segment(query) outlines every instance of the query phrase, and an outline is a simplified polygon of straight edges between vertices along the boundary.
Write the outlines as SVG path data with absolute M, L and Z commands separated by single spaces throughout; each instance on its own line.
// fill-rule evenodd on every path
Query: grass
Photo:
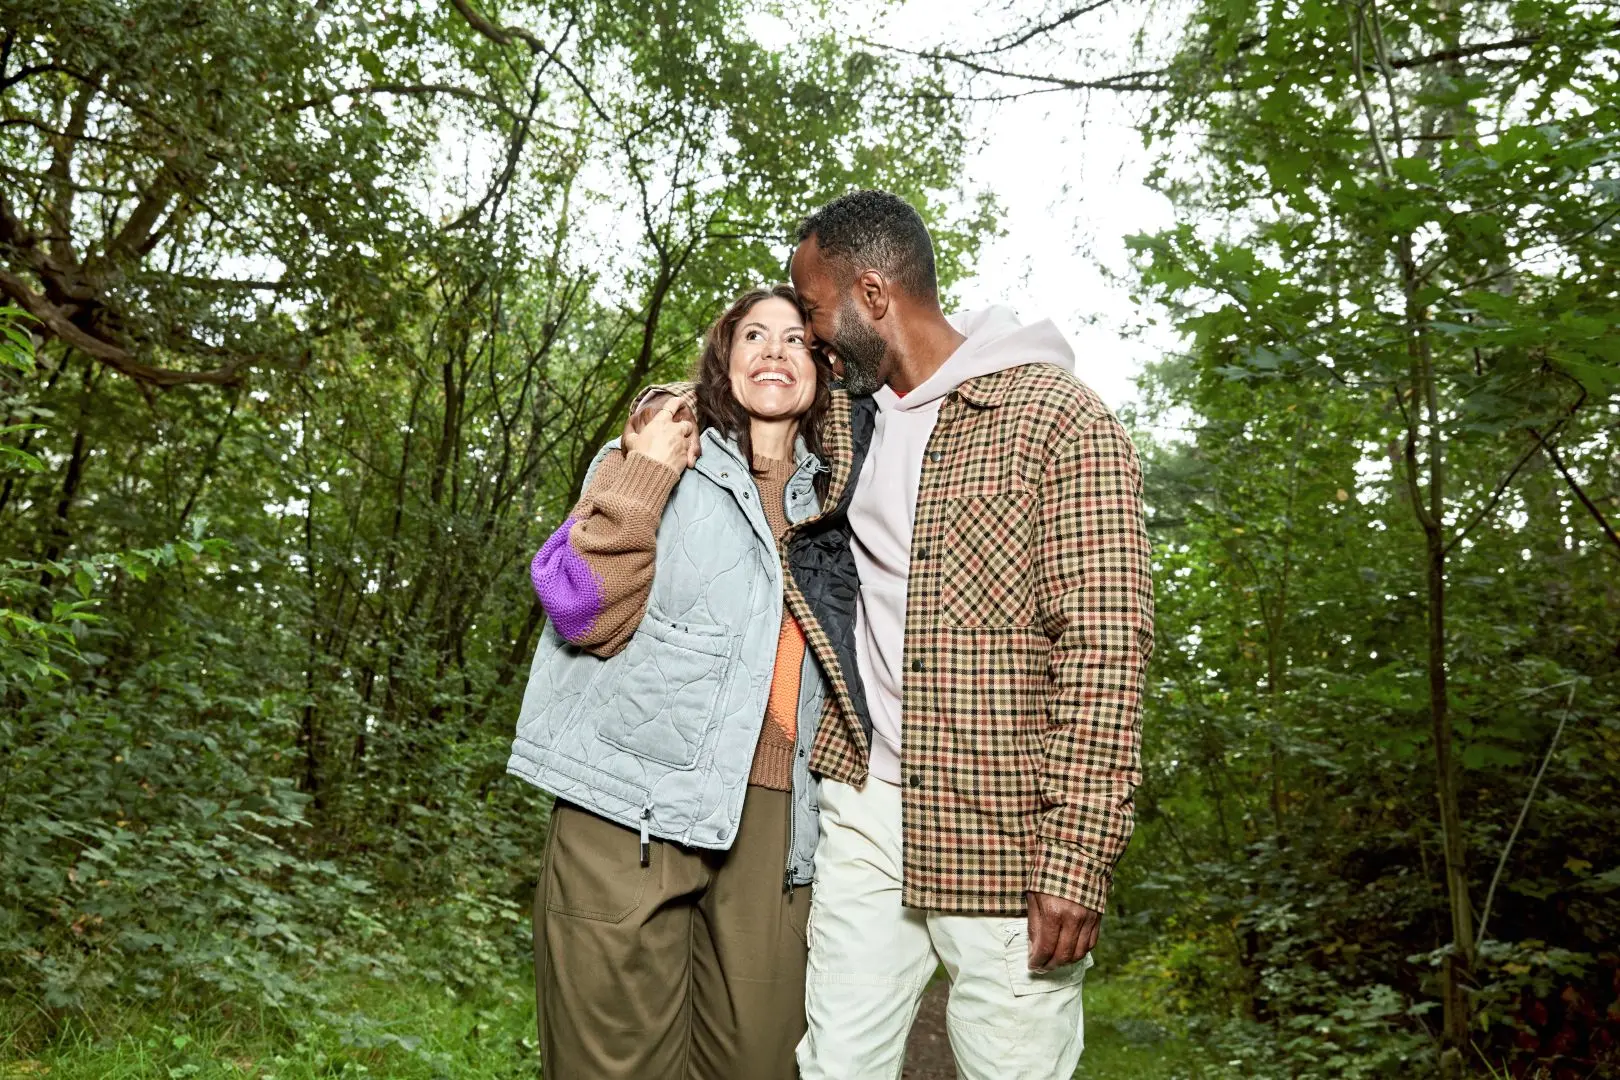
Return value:
M 0 1004 L 0 1080 L 304 1080 L 369 1077 L 391 1080 L 455 1080 L 461 1078 L 538 1079 L 533 997 L 525 985 L 496 988 L 477 1000 L 459 999 L 427 981 L 410 984 L 357 979 L 339 988 L 349 1016 L 310 1017 L 275 1013 L 247 1016 L 216 1012 L 193 1016 L 133 1009 L 117 1020 L 75 1021 L 62 1027 L 46 1045 L 30 1045 L 26 1032 L 39 1030 L 38 1018 L 16 1002 Z
M 1084 991 L 1086 1044 L 1076 1080 L 1197 1080 L 1210 1074 L 1209 1052 L 1151 1017 L 1151 1011 L 1141 1002 L 1139 985 L 1123 979 L 1110 981 L 1088 977 Z
M 16 1001 L 0 1003 L 0 1080 L 306 1080 L 371 1077 L 393 1080 L 536 1080 L 540 1076 L 534 1034 L 534 1001 L 527 981 L 492 988 L 475 999 L 452 996 L 439 984 L 344 977 L 331 984 L 329 998 L 343 1001 L 346 1016 L 309 1017 L 268 1010 L 254 1015 L 222 1009 L 191 1015 L 136 1008 L 112 1018 L 68 1021 L 46 1042 L 37 1010 Z M 1088 979 L 1086 990 L 1086 1049 L 1076 1076 L 1081 1080 L 1201 1080 L 1211 1072 L 1207 1051 L 1150 1016 L 1138 986 L 1129 981 Z

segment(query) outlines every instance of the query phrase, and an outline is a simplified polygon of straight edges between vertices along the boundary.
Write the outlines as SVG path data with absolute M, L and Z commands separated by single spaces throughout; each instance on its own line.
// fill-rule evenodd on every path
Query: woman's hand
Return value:
M 690 418 L 691 412 L 679 399 L 671 398 L 654 413 L 638 425 L 628 425 L 622 437 L 622 445 L 626 453 L 635 452 L 667 466 L 678 474 L 695 463 L 697 452 L 696 425 Z

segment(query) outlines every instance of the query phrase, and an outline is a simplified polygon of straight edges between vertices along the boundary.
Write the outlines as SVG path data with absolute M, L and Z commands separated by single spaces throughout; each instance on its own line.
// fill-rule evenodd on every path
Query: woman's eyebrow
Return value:
M 743 329 L 754 327 L 768 331 L 769 327 L 758 321 L 749 321 L 741 325 Z M 797 331 L 803 332 L 803 325 L 795 324 L 785 328 L 790 331 L 798 330 Z

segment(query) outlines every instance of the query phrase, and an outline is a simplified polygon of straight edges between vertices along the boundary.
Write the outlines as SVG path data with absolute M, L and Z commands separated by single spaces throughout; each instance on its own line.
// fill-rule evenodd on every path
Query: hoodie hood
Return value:
M 947 317 L 952 326 L 967 338 L 931 377 L 903 397 L 884 385 L 874 396 L 881 410 L 908 412 L 931 408 L 961 384 L 978 377 L 1029 364 L 1050 363 L 1072 372 L 1075 366 L 1074 352 L 1049 318 L 1023 326 L 1011 308 L 999 304 L 977 311 L 956 313 Z

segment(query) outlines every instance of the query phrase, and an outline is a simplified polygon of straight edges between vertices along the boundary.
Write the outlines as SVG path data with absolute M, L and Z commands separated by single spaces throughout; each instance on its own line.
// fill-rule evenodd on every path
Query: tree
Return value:
M 1160 177 L 1188 221 L 1170 232 L 1138 240 L 1145 284 L 1178 311 L 1200 372 L 1254 388 L 1258 408 L 1274 403 L 1273 381 L 1293 383 L 1320 409 L 1336 398 L 1364 418 L 1355 426 L 1400 477 L 1398 500 L 1421 543 L 1429 745 L 1450 931 L 1442 953 L 1443 1073 L 1458 1076 L 1469 1055 L 1480 985 L 1479 907 L 1486 882 L 1471 858 L 1463 773 L 1457 757 L 1459 660 L 1469 668 L 1468 639 L 1454 624 L 1458 575 L 1481 565 L 1472 552 L 1528 482 L 1533 462 L 1575 457 L 1588 467 L 1556 472 L 1589 521 L 1576 549 L 1608 561 L 1620 552 L 1606 517 L 1577 477 L 1603 460 L 1620 373 L 1620 318 L 1610 272 L 1619 243 L 1612 148 L 1620 132 L 1611 16 L 1593 4 L 1379 6 L 1376 1 L 1283 7 L 1242 1 L 1200 5 L 1145 131 L 1159 140 L 1190 129 L 1202 132 L 1196 173 L 1168 162 Z M 1485 721 L 1476 703 L 1466 716 L 1471 731 Z
M 4 447 L 32 453 L 45 467 L 3 475 L 0 554 L 30 567 L 30 606 L 69 600 L 72 576 L 38 570 L 100 553 L 219 542 L 138 574 L 110 565 L 92 584 L 102 622 L 83 629 L 63 682 L 8 686 L 0 806 L 10 878 L 0 896 L 0 981 L 57 1011 L 216 988 L 290 1001 L 315 992 L 293 974 L 316 954 L 367 955 L 356 911 L 443 946 L 435 963 L 451 985 L 469 985 L 515 957 L 509 942 L 474 944 L 467 926 L 505 925 L 536 859 L 545 809 L 504 771 L 516 698 L 543 618 L 522 570 L 577 494 L 589 456 L 615 429 L 636 386 L 684 371 L 708 322 L 741 287 L 779 276 L 796 217 L 849 186 L 886 185 L 928 206 L 952 278 L 991 222 L 985 204 L 954 207 L 963 138 L 948 100 L 884 107 L 897 69 L 828 36 L 773 51 L 746 36 L 748 4 L 245 5 L 144 2 L 7 8 L 0 109 L 3 288 L 35 316 L 39 365 L 3 373 Z

